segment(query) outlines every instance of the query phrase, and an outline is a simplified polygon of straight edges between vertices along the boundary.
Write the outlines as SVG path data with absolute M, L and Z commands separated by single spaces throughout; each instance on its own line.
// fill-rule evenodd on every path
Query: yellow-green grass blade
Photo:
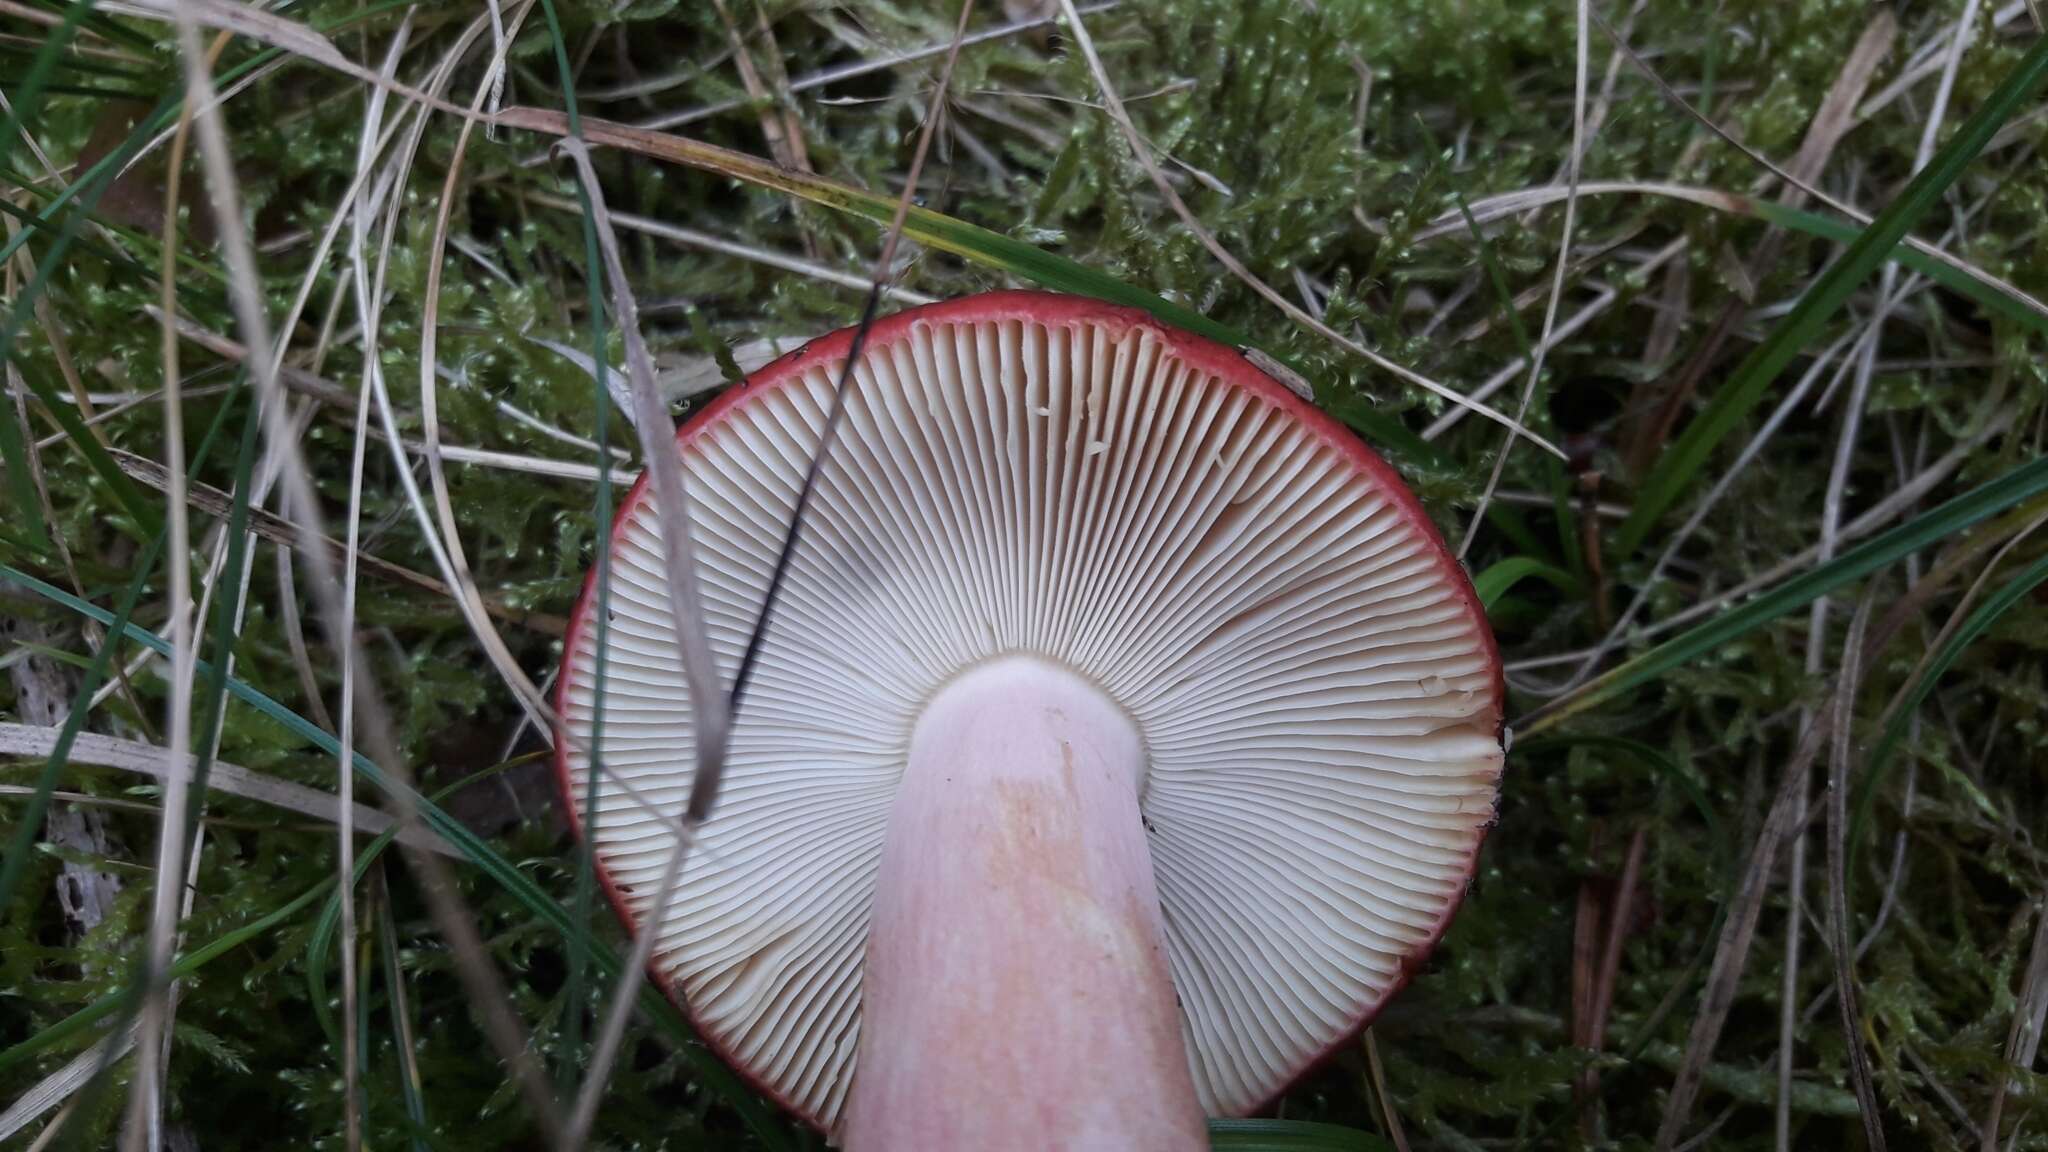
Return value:
M 918 243 L 1009 274 L 1053 290 L 1100 299 L 1142 310 L 1162 321 L 1239 349 L 1255 348 L 1281 360 L 1275 347 L 1124 281 L 1038 247 L 927 208 L 911 206 L 902 235 Z M 888 227 L 895 213 L 895 200 L 810 173 L 785 168 L 753 156 L 681 136 L 585 117 L 580 123 L 586 141 L 717 174 L 776 191 Z M 1332 396 L 1327 389 L 1315 399 L 1332 414 L 1381 445 L 1413 457 L 1439 461 L 1441 452 L 1395 420 L 1349 397 Z M 534 107 L 515 107 L 500 113 L 500 124 L 555 136 L 571 134 L 566 114 Z

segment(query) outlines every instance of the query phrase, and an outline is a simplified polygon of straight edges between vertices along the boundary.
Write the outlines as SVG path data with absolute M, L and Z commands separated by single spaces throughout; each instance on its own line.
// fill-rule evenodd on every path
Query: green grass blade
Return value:
M 769 1148 L 791 1148 L 787 1132 L 764 1103 L 735 1074 L 698 1043 L 690 1026 L 658 990 L 643 986 L 642 1009 L 678 1043 L 678 1048 L 704 1086 L 722 1097 Z M 589 932 L 586 926 L 576 924 L 528 875 L 472 831 L 416 791 L 412 795 L 423 822 L 538 919 L 563 936 Z M 305 718 L 236 677 L 228 677 L 229 693 L 330 757 L 339 757 L 340 747 L 334 737 Z M 0 578 L 107 625 L 115 621 L 110 613 L 11 566 L 0 564 Z M 353 769 L 371 784 L 390 793 L 407 787 L 387 776 L 361 752 L 354 753 Z M 594 942 L 588 944 L 593 965 L 607 976 L 616 975 L 622 963 L 617 953 Z M 149 631 L 125 623 L 119 633 L 163 655 L 169 655 L 169 644 Z
M 379 886 L 387 894 L 378 932 L 381 957 L 387 988 L 386 1006 L 393 1022 L 393 1047 L 405 1044 L 408 1037 L 417 1045 L 417 1023 L 412 1013 L 410 1002 L 402 996 L 405 976 L 401 964 L 395 920 L 388 898 L 388 886 Z M 409 1058 L 410 1054 L 398 1060 L 397 1076 L 410 1130 L 410 1146 L 414 1152 L 428 1152 L 429 1145 L 425 1137 L 431 1131 L 416 1059 Z
M 1793 309 L 1736 369 L 1729 382 L 1666 451 L 1644 483 L 1615 541 L 1617 555 L 1633 554 L 1663 514 L 1695 479 L 1713 450 L 1760 400 L 1766 390 L 1903 238 L 1936 203 L 2048 73 L 2048 37 L 2040 37 L 1984 102 L 1887 208 L 1808 289 Z
M 1579 585 L 1569 572 L 1530 556 L 1518 555 L 1498 561 L 1474 577 L 1473 584 L 1483 606 L 1490 610 L 1501 596 L 1523 579 L 1533 577 L 1542 579 L 1568 595 L 1576 594 Z
M 1379 1136 L 1362 1130 L 1321 1123 L 1259 1119 L 1209 1119 L 1208 1126 L 1211 1149 L 1232 1152 L 1391 1152 L 1392 1146 Z
M 1595 679 L 1526 726 L 1522 734 L 1531 735 L 1554 727 L 1571 716 L 1629 692 L 1830 592 L 1881 569 L 1916 551 L 2048 489 L 2048 457 L 2038 458 L 1871 539 L 1831 561 L 1785 581 L 1747 603 L 1735 606 L 1631 659 Z
M 1954 267 L 1915 248 L 1902 244 L 1887 255 L 1887 259 L 1924 276 L 1937 284 L 2037 333 L 2048 335 L 2048 319 L 2003 293 Z M 1774 201 L 1758 199 L 1752 202 L 1756 215 L 1776 225 L 1840 243 L 1853 243 L 1865 230 L 1857 224 L 1793 208 Z
M 2043 554 L 1982 602 L 1930 658 L 1923 674 L 1893 714 L 1871 752 L 1856 789 L 1854 812 L 1848 835 L 1853 860 L 1874 811 L 1876 798 L 1911 720 L 1932 693 L 1942 677 L 1970 645 L 2033 590 L 2048 580 L 2048 554 Z

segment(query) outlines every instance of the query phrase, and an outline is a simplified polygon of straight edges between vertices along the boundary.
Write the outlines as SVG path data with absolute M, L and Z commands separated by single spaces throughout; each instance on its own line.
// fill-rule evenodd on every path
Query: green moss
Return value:
M 1510 758 L 1499 817 L 1465 906 L 1429 965 L 1375 1026 L 1390 1093 L 1415 1148 L 1649 1147 L 1736 877 L 1797 738 L 1794 720 L 1827 686 L 1808 674 L 1803 613 L 1759 631 Z M 1503 0 L 1167 0 L 1090 16 L 1101 54 L 1204 227 L 1290 298 L 1304 277 L 1329 323 L 1450 386 L 1468 390 L 1522 354 L 1469 232 L 1417 239 L 1456 205 L 1555 180 L 1570 142 L 1574 5 Z M 2048 1148 L 2042 1072 L 2007 1070 L 2002 1057 L 2048 869 L 2036 837 L 2048 818 L 2048 603 L 2035 596 L 1996 625 L 1950 673 L 1910 740 L 1914 801 L 1894 773 L 1856 883 L 1858 935 L 1875 921 L 1898 839 L 1905 863 L 1883 929 L 1859 964 L 1864 1025 L 1894 1146 L 1976 1147 L 1954 1110 L 1981 1119 L 2003 1084 L 2004 1129 L 2020 1148 Z M 1097 268 L 1271 342 L 1325 395 L 1424 428 L 1445 406 L 1301 331 L 1228 276 L 1166 208 L 1095 99 L 1093 77 L 1056 34 L 1020 36 L 963 53 L 950 118 L 924 187 L 926 204 Z M 1627 437 L 1732 307 L 1732 348 L 1698 386 L 1709 397 L 1733 362 L 1836 249 L 1793 235 L 1743 305 L 1734 272 L 1764 240 L 1761 222 L 1666 199 L 1611 193 L 1579 202 L 1577 253 L 1611 250 L 1572 282 L 1564 316 L 1611 286 L 1618 301 L 1551 354 L 1532 424 L 1581 448 L 1606 501 L 1628 502 Z M 501 401 L 579 437 L 595 433 L 589 377 L 535 340 L 588 345 L 581 224 L 536 197 L 573 193 L 565 165 L 529 164 L 535 140 L 472 138 L 451 224 L 494 268 L 451 249 L 436 306 L 442 430 L 449 443 L 583 462 L 588 455 L 502 415 Z M 306 976 L 305 916 L 221 957 L 184 987 L 169 1095 L 204 1147 L 342 1146 L 340 1055 L 320 1030 Z M 2048 369 L 2042 332 L 1945 294 L 1923 294 L 1889 324 L 1849 480 L 1852 515 L 1897 487 L 1896 461 L 1935 460 L 1975 430 L 1995 396 L 2012 428 L 1966 461 L 1950 485 L 1984 481 L 2039 453 Z M 414 1023 L 429 1131 L 413 1133 L 404 1104 L 388 974 L 374 945 L 364 972 L 368 1146 L 498 1149 L 539 1145 L 473 1021 L 412 883 L 394 866 L 387 900 L 365 900 L 366 932 L 395 932 Z M 1754 148 L 1788 162 L 1870 14 L 1859 0 L 1648 2 L 1633 14 L 1631 42 Z M 273 317 L 282 316 L 353 175 L 363 87 L 298 65 L 272 75 L 228 105 L 241 182 Z M 445 784 L 498 760 L 519 714 L 447 600 L 366 576 L 359 619 L 405 755 L 428 784 Z M 1575 573 L 1578 594 L 1525 580 L 1494 611 L 1511 658 L 1586 648 L 1634 592 L 1697 491 L 1638 554 L 1587 563 L 1571 475 L 1524 446 L 1507 463 L 1502 489 L 1545 498 L 1476 537 L 1474 570 L 1519 551 Z M 761 338 L 798 340 L 854 320 L 860 292 L 630 234 L 623 245 L 656 354 L 693 357 Z M 744 97 L 709 5 L 592 0 L 559 5 L 587 114 L 627 120 Z M 1663 620 L 1813 544 L 1846 386 L 1823 412 L 1803 408 L 1704 523 L 1644 610 Z M 590 488 L 580 483 L 451 463 L 466 552 L 484 588 L 517 607 L 561 615 L 573 600 L 595 541 Z M 131 884 L 113 920 L 74 940 L 49 894 L 62 856 L 40 853 L 0 927 L 0 1049 L 113 992 L 146 888 Z M 597 158 L 613 206 L 860 275 L 878 247 L 871 225 L 723 180 L 607 153 Z M 72 248 L 47 297 L 93 390 L 149 389 L 161 377 L 154 223 L 132 220 L 97 253 Z M 203 942 L 266 914 L 333 873 L 332 831 L 224 796 L 213 801 L 188 939 Z M 1921 233 L 1932 240 L 1969 212 L 1950 249 L 2035 295 L 2048 294 L 2048 123 L 2036 112 L 1972 169 Z M 1773 890 L 1691 1131 L 1725 1115 L 1714 1147 L 1771 1148 L 1787 898 Z M 794 107 L 818 171 L 881 192 L 895 189 L 937 69 L 933 59 L 808 93 Z M 1676 181 L 1745 192 L 1758 176 L 1622 65 L 1585 160 L 1586 180 Z M 603 1112 L 607 1148 L 734 1147 L 744 1126 L 649 1029 L 630 1042 Z M 417 412 L 428 256 L 455 125 L 436 117 L 410 175 L 385 277 L 379 360 L 399 407 Z M 943 40 L 949 5 L 765 5 L 791 75 Z M 545 1058 L 562 1061 L 566 952 L 503 893 L 467 874 L 464 892 Z M 516 768 L 456 803 L 552 893 L 570 899 L 574 867 L 541 770 Z M 1573 999 L 1575 909 L 1611 905 L 1630 837 L 1647 836 L 1600 1057 L 1576 1045 Z M 92 598 L 107 601 L 130 574 L 110 495 L 67 444 L 45 453 L 57 523 Z M 1830 191 L 1875 209 L 1910 173 L 1930 88 L 1925 83 L 1848 134 L 1822 176 Z M 1860 1141 L 1833 1003 L 1801 1029 L 1791 1114 L 1800 1146 Z M 1503 439 L 1497 425 L 1468 418 L 1440 440 L 1441 460 L 1395 459 L 1456 540 Z M 238 674 L 307 713 L 276 600 L 275 549 L 259 548 Z M 303 367 L 336 292 L 347 302 L 316 370 L 351 391 L 363 375 L 345 259 L 329 254 L 291 346 Z M 335 768 L 269 720 L 229 708 L 222 758 L 324 789 Z M 371 444 L 362 523 L 378 556 L 434 572 L 384 445 Z M 1286 1097 L 1283 1116 L 1379 1126 L 1362 1049 L 1350 1049 Z M 1490 223 L 1486 240 L 1515 293 L 1548 287 L 1563 212 L 1555 206 Z M 1957 601 L 1950 588 L 1873 665 L 1856 728 L 1865 735 Z M 304 440 L 331 516 L 348 500 L 349 415 L 322 411 Z M 551 47 L 537 13 L 514 45 L 510 101 L 559 106 Z M 1630 262 L 1679 237 L 1688 284 L 1669 357 L 1645 359 L 1669 283 Z M 1979 33 L 1953 93 L 1952 123 L 1977 106 L 2027 41 Z M 33 131 L 57 164 L 77 160 L 105 106 L 60 94 Z M 989 270 L 915 252 L 904 285 L 944 297 L 1003 285 Z M 402 71 L 416 77 L 453 42 L 470 9 L 422 9 Z M 1873 89 L 1895 80 L 1905 54 L 1956 19 L 1948 5 L 1909 7 Z M 182 277 L 180 307 L 203 327 L 234 331 L 220 279 Z M 742 107 L 684 130 L 727 147 L 765 152 L 754 110 Z M 106 425 L 117 447 L 161 457 L 161 411 L 148 403 Z M 0 1071 L 6 1100 L 81 1051 L 88 1035 Z M 125 876 L 154 841 L 153 819 L 110 808 Z M 355 59 L 377 61 L 399 18 L 390 12 L 335 38 Z M 155 796 L 113 772 L 73 768 L 64 787 L 114 799 Z M 1803 1001 L 1833 980 L 1833 958 L 1809 929 L 1797 973 Z M 61 384 L 54 346 L 32 325 L 17 348 L 21 371 Z M 504 627 L 515 660 L 537 675 L 558 657 L 547 635 Z M 110 1141 L 123 1093 L 110 1090 L 85 1110 L 86 1139 Z M 180 354 L 194 386 L 241 380 L 189 343 Z M 185 184 L 184 253 L 217 261 L 197 232 L 197 166 Z M 167 41 L 135 67 L 158 89 L 178 82 Z M 0 559 L 62 583 L 53 559 L 0 542 Z M 1570 665 L 1517 674 L 1516 712 Z M 135 733 L 140 719 L 119 695 L 103 706 L 102 727 Z M 147 671 L 135 683 L 152 725 L 164 710 L 162 681 Z M 598 93 L 669 72 L 676 82 L 643 99 Z M 292 9 L 303 20 L 342 19 L 357 5 L 323 0 Z M 1668 754 L 1670 770 L 1596 736 L 1636 739 Z M 1806 916 L 1821 908 L 1821 839 L 1814 838 Z M 189 399 L 185 425 L 203 429 L 222 398 Z M 1599 1100 L 1580 1108 L 1573 1083 L 1598 1068 Z M 1894 571 L 1875 579 L 1880 611 L 1905 588 Z M 340 687 L 330 660 L 313 666 L 330 708 Z M 1597 96 L 1610 49 L 1596 32 L 1590 62 Z M 162 172 L 143 169 L 143 200 L 160 204 Z M 231 487 L 229 452 L 199 475 Z M 143 620 L 160 624 L 165 589 L 151 588 Z M 1718 476 L 1760 416 L 1715 457 Z M 451 91 L 465 101 L 479 71 L 470 63 Z M 30 782 L 35 765 L 10 765 L 0 783 Z M 0 834 L 23 809 L 0 795 Z M 1994 580 L 2040 552 L 2023 544 Z M 1541 328 L 1541 292 L 1521 325 Z

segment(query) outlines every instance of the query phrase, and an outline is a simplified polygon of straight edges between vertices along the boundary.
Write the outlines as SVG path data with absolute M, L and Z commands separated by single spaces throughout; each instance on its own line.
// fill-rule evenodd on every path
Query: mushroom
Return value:
M 1097 300 L 1003 291 L 907 311 L 873 324 L 736 726 L 718 804 L 666 906 L 653 907 L 693 767 L 692 714 L 670 628 L 658 516 L 644 478 L 622 503 L 612 541 L 604 681 L 595 676 L 597 590 L 587 585 L 568 632 L 559 689 L 561 785 L 621 916 L 634 932 L 657 932 L 652 971 L 713 1047 L 762 1090 L 849 1149 L 1203 1148 L 1205 1116 L 1253 1112 L 1364 1027 L 1432 949 L 1463 894 L 1496 799 L 1503 696 L 1499 655 L 1469 581 L 1396 473 L 1353 436 L 1230 349 Z M 699 412 L 679 432 L 711 646 L 729 679 L 745 647 L 853 335 L 843 330 L 770 364 Z M 582 810 L 600 692 L 595 819 Z

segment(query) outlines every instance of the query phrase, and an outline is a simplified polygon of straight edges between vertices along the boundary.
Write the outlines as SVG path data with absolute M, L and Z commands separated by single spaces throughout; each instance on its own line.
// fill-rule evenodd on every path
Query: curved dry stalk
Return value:
M 1566 456 L 1557 446 L 1503 414 L 1387 358 L 1335 330 L 1259 279 L 1195 217 L 1161 168 L 1128 113 L 1072 0 L 1059 0 L 1068 28 L 1088 63 L 1108 111 L 1157 190 L 1183 224 L 1232 275 L 1301 326 L 1404 381 L 1503 425 L 1562 460 Z
M 920 134 L 893 217 L 876 260 L 866 304 L 802 485 L 748 647 L 743 655 L 729 697 L 720 690 L 702 622 L 695 567 L 688 534 L 689 508 L 673 441 L 660 433 L 671 425 L 655 384 L 652 362 L 638 328 L 637 309 L 586 145 L 578 138 L 563 138 L 555 147 L 574 160 L 587 193 L 626 348 L 638 430 L 665 524 L 674 515 L 676 526 L 662 531 L 670 580 L 670 607 L 697 726 L 697 764 L 685 813 L 679 822 L 654 904 L 665 905 L 685 864 L 696 830 L 709 815 L 720 785 L 734 713 L 743 697 L 749 672 L 765 635 L 816 484 L 842 421 L 866 330 L 893 269 L 895 254 L 935 131 L 974 2 L 963 0 L 954 39 L 938 80 L 938 93 Z M 632 953 L 622 969 L 572 1115 L 567 1146 L 575 1152 L 589 1133 L 649 961 L 656 932 L 637 932 Z M 706 710 L 704 703 L 714 698 L 719 706 Z
M 1576 218 L 1578 187 L 1586 141 L 1590 0 L 1578 0 L 1572 145 L 1567 164 L 1567 196 L 1559 249 L 1539 340 L 1530 358 L 1529 374 L 1513 419 L 1516 425 L 1524 424 L 1539 381 L 1547 354 L 1553 343 L 1559 307 L 1564 291 Z M 1488 479 L 1455 554 L 1463 561 L 1476 535 L 1500 482 L 1508 458 L 1515 444 L 1511 434 L 1498 450 Z
M 612 294 L 615 319 L 624 339 L 635 427 L 653 483 L 669 583 L 670 616 L 693 716 L 696 763 L 690 807 L 693 820 L 701 820 L 696 792 L 717 789 L 732 720 L 731 705 L 722 686 L 705 627 L 693 540 L 691 507 L 674 442 L 674 423 L 656 385 L 653 363 L 640 330 L 637 304 L 607 215 L 603 194 L 584 143 L 572 137 L 558 142 L 557 149 L 574 161 L 590 202 L 593 221 Z
M 963 0 L 952 47 L 944 61 L 930 115 L 926 116 L 892 220 L 877 257 L 862 320 L 849 347 L 821 434 L 802 482 L 764 600 L 729 696 L 719 691 L 697 602 L 696 571 L 688 540 L 688 511 L 679 461 L 671 441 L 660 434 L 671 425 L 655 385 L 652 363 L 638 329 L 637 310 L 587 147 L 580 139 L 565 138 L 555 146 L 573 159 L 586 188 L 625 343 L 639 433 L 665 523 L 674 507 L 679 531 L 662 531 L 671 584 L 670 603 L 697 725 L 697 764 L 685 813 L 679 821 L 654 906 L 666 904 L 683 869 L 696 832 L 710 812 L 720 786 L 732 721 L 766 632 L 815 487 L 843 419 L 865 333 L 894 266 L 895 253 L 937 125 L 974 0 Z M 620 974 L 572 1115 L 568 1147 L 575 1152 L 588 1135 L 651 957 L 656 932 L 637 932 L 633 949 Z M 717 692 L 719 708 L 708 712 L 701 704 Z
M 458 131 L 439 198 L 433 236 L 429 246 L 420 339 L 420 407 L 422 455 L 426 463 L 434 513 L 432 521 L 403 461 L 397 426 L 380 371 L 372 373 L 392 450 L 400 459 L 399 473 L 424 531 L 431 538 L 438 532 L 437 562 L 443 565 L 444 577 L 457 593 L 456 602 L 490 662 L 546 739 L 557 729 L 552 707 L 517 662 L 502 637 L 490 623 L 463 546 L 450 492 L 440 442 L 438 384 L 435 371 L 440 289 L 453 204 L 476 119 L 464 119 Z M 387 220 L 379 262 L 380 274 L 395 234 L 397 199 Z M 514 39 L 534 5 L 527 0 L 511 16 L 510 38 Z M 408 141 L 402 162 L 409 165 L 421 137 L 417 129 Z M 479 109 L 488 95 L 488 84 L 479 86 L 472 99 L 471 110 Z

